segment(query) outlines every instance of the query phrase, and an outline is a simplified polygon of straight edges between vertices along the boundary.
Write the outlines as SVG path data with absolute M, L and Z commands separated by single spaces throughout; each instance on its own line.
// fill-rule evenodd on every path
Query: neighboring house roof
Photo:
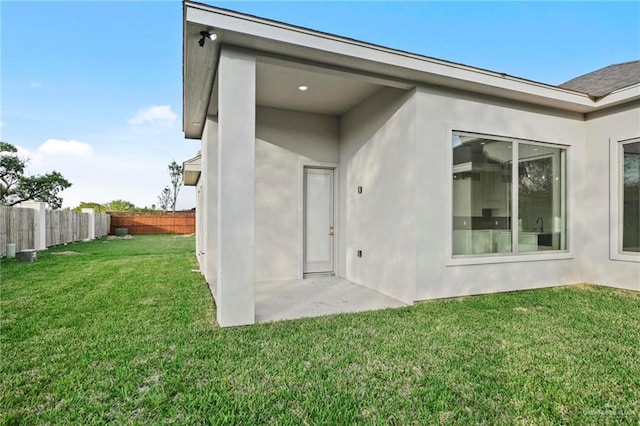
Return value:
M 602 97 L 620 89 L 638 84 L 640 84 L 640 60 L 637 60 L 608 66 L 573 79 L 559 85 L 559 87 L 584 93 L 596 98 Z
M 199 150 L 198 153 L 195 157 L 183 162 L 183 181 L 185 186 L 196 186 L 200 177 L 201 173 L 201 154 Z

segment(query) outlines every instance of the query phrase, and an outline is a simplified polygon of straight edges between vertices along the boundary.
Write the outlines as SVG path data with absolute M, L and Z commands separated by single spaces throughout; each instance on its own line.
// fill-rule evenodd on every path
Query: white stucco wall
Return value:
M 343 263 L 342 269 L 346 278 L 408 303 L 415 301 L 415 212 L 414 207 L 415 179 L 416 103 L 414 92 L 385 88 L 342 116 L 340 123 L 341 142 L 340 147 L 342 212 L 342 219 L 346 232 L 342 235 L 339 258 Z M 357 186 L 363 186 L 362 194 L 358 194 Z M 362 250 L 362 257 L 357 256 L 357 250 Z
M 198 201 L 202 203 L 199 233 L 197 237 L 200 242 L 200 267 L 206 281 L 215 289 L 217 277 L 217 234 L 218 200 L 217 178 L 218 174 L 217 166 L 218 160 L 218 124 L 215 118 L 207 117 L 201 141 L 201 153 L 202 157 L 201 166 L 201 176 L 198 183 L 200 192 Z M 215 290 L 212 294 L 217 297 Z
M 255 282 L 301 278 L 302 253 L 301 194 L 303 165 L 318 162 L 339 164 L 339 215 L 337 220 L 338 258 L 336 274 L 406 302 L 421 300 L 589 282 L 640 290 L 640 263 L 609 259 L 609 165 L 610 142 L 640 137 L 640 104 L 588 116 L 533 106 L 431 87 L 421 87 L 411 92 L 385 88 L 340 117 L 259 107 L 256 111 L 255 180 Z M 451 236 L 451 130 L 456 130 L 550 143 L 567 147 L 568 215 L 569 252 L 548 258 L 523 255 L 481 264 L 454 264 L 446 248 Z M 202 141 L 202 241 L 201 269 L 210 283 L 216 279 L 217 151 L 218 126 L 214 119 L 207 119 Z M 357 186 L 363 186 L 363 194 L 357 194 Z M 363 250 L 363 257 L 356 257 L 357 250 Z
M 615 239 L 610 242 L 610 219 L 615 221 L 618 217 L 617 200 L 611 200 L 614 213 L 610 218 L 610 177 L 616 179 L 615 158 L 617 145 L 619 141 L 640 137 L 640 102 L 630 105 L 588 115 L 586 123 L 586 147 L 584 187 L 580 197 L 582 201 L 580 212 L 585 212 L 584 235 L 580 252 L 581 266 L 591 283 L 640 290 L 640 254 L 636 257 L 636 261 L 612 260 L 610 254 L 610 244 L 615 247 Z M 610 144 L 614 144 L 614 151 L 610 150 Z
M 256 70 L 256 58 L 252 53 L 222 45 L 220 52 L 218 70 L 218 172 L 217 263 L 216 296 L 217 308 L 217 321 L 222 326 L 253 324 L 255 320 L 254 290 L 255 284 L 255 252 L 254 248 L 255 208 Z
M 256 281 L 288 280 L 301 278 L 302 250 L 301 225 L 298 220 L 301 215 L 302 205 L 299 194 L 302 183 L 301 167 L 307 161 L 337 163 L 339 159 L 338 142 L 338 119 L 333 116 L 258 107 L 256 119 L 256 163 L 255 212 L 255 273 Z
M 576 203 L 576 187 L 585 179 L 584 164 L 585 127 L 582 115 L 565 113 L 432 88 L 420 88 L 416 97 L 417 107 L 416 182 L 416 233 L 417 237 L 416 296 L 418 300 L 569 284 L 584 281 L 584 275 L 580 264 L 575 258 L 575 249 L 585 238 L 577 218 L 582 213 Z M 452 185 L 451 168 L 451 129 L 559 144 L 568 146 L 569 216 L 569 244 L 571 252 L 567 259 L 524 261 L 528 256 L 513 257 L 511 261 L 496 263 L 447 266 L 451 262 L 446 247 L 451 238 L 450 210 Z
M 204 238 L 203 225 L 204 199 L 203 185 L 202 183 L 203 179 L 199 179 L 196 185 L 196 221 L 195 228 L 196 240 L 195 245 L 197 261 L 198 261 L 201 273 L 204 274 L 203 257 Z

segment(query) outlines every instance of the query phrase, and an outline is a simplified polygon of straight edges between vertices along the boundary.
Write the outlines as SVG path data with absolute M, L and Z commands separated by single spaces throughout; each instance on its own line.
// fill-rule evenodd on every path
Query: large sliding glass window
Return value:
M 627 252 L 636 253 L 640 252 L 640 141 L 636 142 L 624 143 L 622 146 L 622 211 L 622 251 Z
M 524 252 L 550 250 L 566 250 L 566 235 L 564 231 L 566 227 L 565 195 L 565 149 L 556 147 L 518 143 L 518 222 L 518 252 Z
M 487 137 L 458 133 L 453 133 L 453 255 L 460 255 L 495 253 L 511 253 L 512 234 L 511 230 L 512 216 L 512 189 L 512 161 L 513 151 L 511 142 Z
M 453 256 L 522 253 L 556 250 L 566 250 L 566 149 L 546 144 L 459 132 L 453 132 L 453 185 L 452 252 Z

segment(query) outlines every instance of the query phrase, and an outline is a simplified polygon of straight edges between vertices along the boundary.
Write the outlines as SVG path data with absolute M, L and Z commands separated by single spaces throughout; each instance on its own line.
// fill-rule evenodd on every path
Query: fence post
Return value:
M 40 251 L 47 249 L 46 242 L 46 203 L 34 201 L 27 201 L 20 203 L 19 207 L 33 209 L 34 211 L 34 226 L 33 233 L 34 249 Z
M 96 217 L 95 214 L 95 210 L 92 208 L 82 208 L 80 212 L 89 214 L 87 241 L 93 240 L 96 238 L 95 231 L 95 221 Z

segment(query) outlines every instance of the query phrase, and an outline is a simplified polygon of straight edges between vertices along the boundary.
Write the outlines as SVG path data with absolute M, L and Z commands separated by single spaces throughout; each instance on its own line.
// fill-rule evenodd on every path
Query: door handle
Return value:
M 333 236 L 334 234 L 334 226 L 330 226 L 329 233 L 330 236 Z

